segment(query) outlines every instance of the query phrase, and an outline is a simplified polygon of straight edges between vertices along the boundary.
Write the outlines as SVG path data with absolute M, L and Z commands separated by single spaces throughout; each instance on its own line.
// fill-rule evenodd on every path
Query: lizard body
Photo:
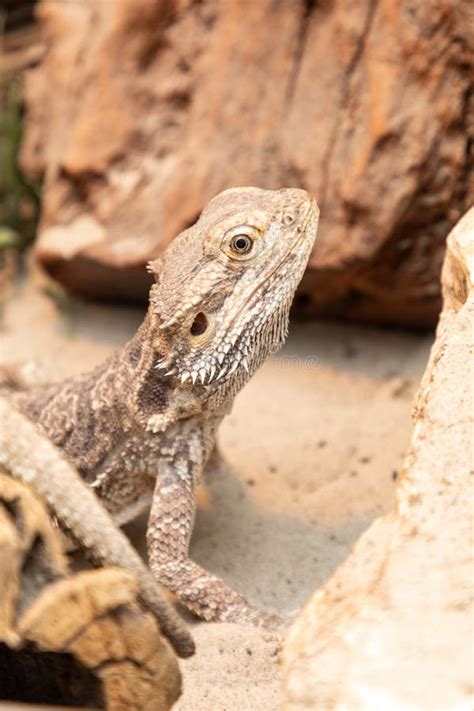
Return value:
M 245 598 L 189 559 L 188 550 L 195 514 L 195 491 L 213 444 L 217 427 L 230 408 L 236 394 L 268 355 L 282 345 L 286 335 L 290 306 L 317 233 L 318 209 L 314 200 L 303 190 L 264 191 L 253 187 L 226 190 L 211 201 L 194 225 L 177 237 L 160 258 L 149 265 L 157 280 L 151 290 L 149 310 L 136 335 L 121 351 L 87 374 L 11 396 L 12 405 L 45 434 L 97 495 L 119 526 L 151 504 L 147 535 L 149 566 L 156 579 L 174 592 L 189 609 L 205 620 L 266 622 L 270 617 L 250 606 Z M 70 500 L 71 512 L 64 504 L 57 518 L 74 536 L 73 516 L 75 501 Z

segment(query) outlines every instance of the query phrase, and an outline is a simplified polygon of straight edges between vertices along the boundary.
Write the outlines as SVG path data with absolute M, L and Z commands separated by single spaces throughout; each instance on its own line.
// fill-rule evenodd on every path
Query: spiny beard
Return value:
M 184 354 L 180 357 L 179 346 L 170 357 L 155 364 L 158 369 L 165 371 L 165 375 L 176 375 L 183 384 L 190 380 L 194 385 L 197 381 L 206 386 L 220 387 L 231 378 L 241 386 L 262 363 L 270 353 L 278 351 L 286 339 L 288 328 L 289 312 L 294 291 L 292 281 L 280 280 L 273 288 L 262 295 L 256 295 L 253 304 L 248 304 L 243 315 L 228 332 L 221 336 L 215 346 L 208 344 L 205 350 L 193 357 L 189 354 Z

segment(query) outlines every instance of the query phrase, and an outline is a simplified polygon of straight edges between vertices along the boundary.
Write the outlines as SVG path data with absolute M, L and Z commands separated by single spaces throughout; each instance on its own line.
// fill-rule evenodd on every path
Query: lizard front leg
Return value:
M 189 559 L 189 545 L 195 517 L 196 502 L 195 498 L 196 488 L 202 472 L 203 462 L 195 462 L 188 454 L 193 444 L 188 437 L 183 454 L 161 462 L 152 503 L 147 532 L 148 555 L 150 568 L 161 584 L 175 593 L 186 607 L 199 617 L 208 621 L 249 622 L 254 624 L 274 627 L 281 622 L 275 615 L 265 613 L 251 606 L 247 600 L 223 581 Z
M 14 477 L 33 487 L 65 529 L 79 542 L 84 551 L 94 559 L 107 565 L 117 565 L 128 570 L 136 577 L 142 599 L 156 617 L 162 630 L 181 657 L 188 657 L 194 653 L 194 643 L 186 627 L 171 605 L 167 602 L 145 564 L 123 533 L 116 528 L 109 514 L 92 491 L 54 445 L 23 414 L 19 412 L 6 400 L 0 397 L 0 464 Z

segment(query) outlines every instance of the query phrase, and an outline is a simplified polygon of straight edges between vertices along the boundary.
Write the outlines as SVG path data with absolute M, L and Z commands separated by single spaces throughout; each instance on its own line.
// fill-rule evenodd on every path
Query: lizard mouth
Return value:
M 245 301 L 239 311 L 226 326 L 226 334 L 236 331 L 236 336 L 230 341 L 222 360 L 229 360 L 231 350 L 234 356 L 230 366 L 225 365 L 220 359 L 221 367 L 217 379 L 224 378 L 224 380 L 234 372 L 241 363 L 248 374 L 250 370 L 249 361 L 253 360 L 251 352 L 251 337 L 244 324 L 243 329 L 236 328 L 240 315 L 251 309 L 258 301 L 265 286 L 280 269 L 294 256 L 302 242 L 306 239 L 308 226 L 315 216 L 317 208 L 315 201 L 311 198 L 304 220 L 300 226 L 297 234 L 286 253 L 274 267 L 262 279 L 254 288 Z M 281 316 L 277 318 L 278 327 L 277 332 L 277 340 L 284 340 L 286 318 L 282 315 L 284 311 L 289 311 L 292 293 L 300 279 L 298 277 L 294 283 L 293 279 L 288 281 L 288 299 L 279 302 L 275 311 L 279 311 Z
M 316 212 L 316 205 L 315 200 L 311 197 L 309 204 L 308 209 L 297 235 L 290 247 L 288 251 L 283 257 L 265 277 L 255 287 L 243 305 L 242 311 L 251 306 L 255 302 L 255 298 L 261 291 L 263 286 L 292 258 L 300 245 L 306 237 L 308 225 L 309 225 Z M 236 317 L 229 324 L 229 329 L 235 324 Z

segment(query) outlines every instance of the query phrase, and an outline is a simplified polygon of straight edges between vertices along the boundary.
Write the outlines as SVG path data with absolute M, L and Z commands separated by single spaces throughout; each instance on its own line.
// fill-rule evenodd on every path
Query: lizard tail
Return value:
M 33 487 L 58 520 L 92 559 L 103 564 L 123 567 L 135 575 L 138 581 L 140 597 L 156 618 L 163 633 L 168 639 L 179 656 L 183 658 L 191 656 L 195 650 L 194 642 L 187 628 L 171 604 L 166 600 L 145 564 L 122 531 L 116 527 L 111 516 L 77 472 L 63 457 L 58 449 L 23 415 L 4 399 L 0 397 L 0 463 L 16 478 Z

